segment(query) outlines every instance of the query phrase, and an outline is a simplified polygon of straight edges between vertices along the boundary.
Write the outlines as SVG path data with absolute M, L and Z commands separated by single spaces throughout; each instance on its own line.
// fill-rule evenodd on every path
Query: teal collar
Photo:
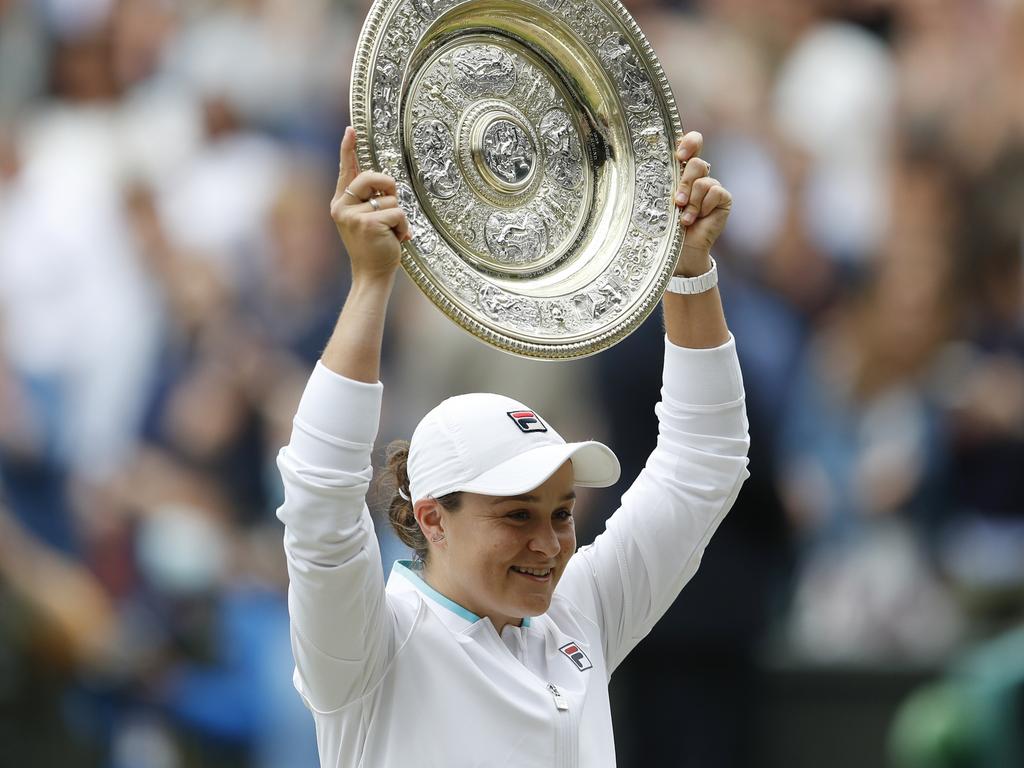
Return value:
M 429 585 L 422 577 L 422 561 L 398 560 L 394 563 L 392 572 L 400 575 L 410 582 L 421 592 L 463 619 L 474 624 L 482 618 L 442 594 Z M 521 626 L 525 628 L 530 627 L 531 617 L 523 617 Z

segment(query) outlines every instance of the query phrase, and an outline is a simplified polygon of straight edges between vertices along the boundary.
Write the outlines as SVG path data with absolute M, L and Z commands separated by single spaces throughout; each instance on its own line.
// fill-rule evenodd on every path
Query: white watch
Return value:
M 690 277 L 676 276 L 672 277 L 667 286 L 666 291 L 679 294 L 693 295 L 705 292 L 716 286 L 718 282 L 718 276 L 717 265 L 713 257 L 709 257 L 712 265 L 709 270 L 703 274 L 696 277 Z

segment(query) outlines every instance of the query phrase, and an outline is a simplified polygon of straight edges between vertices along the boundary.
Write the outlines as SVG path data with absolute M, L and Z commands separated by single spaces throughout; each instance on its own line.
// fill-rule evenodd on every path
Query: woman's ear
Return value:
M 445 532 L 443 522 L 442 507 L 435 499 L 422 499 L 414 505 L 414 515 L 426 539 L 432 544 L 439 545 L 443 543 L 445 538 Z

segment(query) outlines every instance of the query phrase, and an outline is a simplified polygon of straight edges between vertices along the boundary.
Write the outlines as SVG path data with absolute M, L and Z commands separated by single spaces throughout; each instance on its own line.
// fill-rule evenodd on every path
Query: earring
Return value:
M 446 535 L 443 533 L 439 533 L 431 536 L 431 542 L 435 543 L 439 543 L 445 539 Z

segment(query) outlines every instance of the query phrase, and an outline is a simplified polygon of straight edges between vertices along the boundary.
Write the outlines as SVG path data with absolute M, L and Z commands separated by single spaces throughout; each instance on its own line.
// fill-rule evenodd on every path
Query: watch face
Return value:
M 635 22 L 617 0 L 377 0 L 372 6 L 358 44 L 352 78 L 352 113 L 362 167 L 394 175 L 414 238 L 403 246 L 403 265 L 411 278 L 445 315 L 487 343 L 514 354 L 545 358 L 579 358 L 616 343 L 637 327 L 656 306 L 672 273 L 683 235 L 672 199 L 679 170 L 673 147 L 683 130 L 663 71 Z

